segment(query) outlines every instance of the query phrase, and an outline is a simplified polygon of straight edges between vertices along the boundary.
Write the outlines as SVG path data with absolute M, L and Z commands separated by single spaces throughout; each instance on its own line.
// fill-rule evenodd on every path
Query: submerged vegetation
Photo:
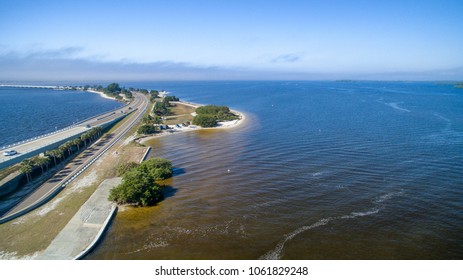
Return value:
M 143 206 L 153 205 L 163 199 L 162 186 L 157 181 L 166 179 L 172 176 L 172 166 L 170 161 L 162 158 L 152 158 L 139 165 L 135 163 L 131 163 L 120 165 L 118 168 L 118 173 L 122 175 L 122 183 L 116 187 L 110 190 L 109 200 L 113 201 L 119 204 L 131 204 Z
M 196 109 L 196 115 L 193 120 L 193 124 L 198 125 L 202 127 L 212 127 L 216 126 L 218 122 L 223 121 L 227 121 L 236 120 L 240 118 L 234 114 L 230 111 L 229 107 L 225 106 L 208 105 L 206 106 L 201 106 Z

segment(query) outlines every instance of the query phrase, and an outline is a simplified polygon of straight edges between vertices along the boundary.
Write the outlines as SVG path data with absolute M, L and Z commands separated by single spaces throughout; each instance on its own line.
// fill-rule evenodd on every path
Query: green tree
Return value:
M 152 176 L 154 180 L 163 180 L 168 178 L 172 176 L 172 165 L 170 161 L 166 159 L 162 158 L 159 158 L 155 157 L 157 158 L 152 158 L 145 161 L 140 164 L 139 169 L 143 170 L 147 173 L 148 173 Z
M 152 158 L 135 167 L 135 165 L 123 174 L 122 183 L 116 187 L 110 190 L 109 199 L 120 204 L 126 203 L 139 205 L 143 206 L 152 205 L 156 203 L 162 199 L 162 190 L 160 185 L 156 181 L 172 176 L 171 165 L 170 161 L 160 158 Z
M 227 121 L 234 120 L 238 119 L 238 116 L 237 116 L 232 113 L 231 112 L 229 108 L 225 106 L 208 105 L 206 106 L 197 107 L 196 112 L 199 115 L 210 115 L 215 117 L 216 121 Z
M 138 134 L 143 134 L 147 135 L 149 134 L 153 134 L 157 132 L 156 127 L 155 127 L 152 125 L 143 125 L 141 126 L 140 126 L 138 130 L 137 129 Z
M 82 144 L 82 140 L 79 138 L 75 138 L 77 139 L 72 140 L 72 145 L 76 146 L 78 151 L 79 149 L 80 151 L 80 145 Z
M 46 155 L 52 156 L 50 157 L 53 157 L 55 167 L 57 164 L 56 160 L 57 156 L 55 150 L 50 150 L 52 151 L 48 151 L 47 150 Z
M 39 156 L 32 159 L 33 165 L 34 166 L 39 167 L 41 168 L 41 172 L 43 175 L 44 171 L 44 166 L 47 166 L 47 170 L 48 169 L 48 165 L 50 161 L 50 160 L 47 156 L 41 157 L 40 158 Z
M 110 190 L 110 194 L 109 199 L 119 204 L 135 204 L 143 206 L 151 205 L 161 200 L 162 196 L 161 186 L 154 182 L 153 178 L 141 170 L 137 168 L 127 172 L 123 176 L 122 183 L 118 186 Z
M 123 162 L 119 164 L 116 169 L 116 175 L 118 176 L 122 176 L 127 172 L 139 166 L 140 165 L 135 162 Z
M 80 136 L 80 138 L 84 143 L 85 146 L 87 146 L 87 140 L 91 139 L 90 138 L 90 134 L 87 132 L 83 134 Z
M 111 95 L 115 95 L 120 92 L 121 92 L 121 88 L 118 83 L 111 83 L 104 89 L 104 93 L 107 94 Z
M 21 162 L 19 172 L 26 175 L 27 181 L 30 182 L 32 178 L 31 179 L 31 174 L 33 170 L 33 165 L 31 161 L 27 159 L 26 159 Z
M 133 97 L 133 95 L 131 91 L 127 90 L 125 90 L 125 93 L 124 93 L 127 99 L 132 99 Z
M 156 115 L 159 116 L 164 116 L 168 114 L 169 113 L 169 109 L 167 108 L 166 103 L 162 102 L 155 102 L 153 108 L 152 112 Z
M 151 125 L 153 124 L 153 120 L 154 120 L 152 116 L 151 115 L 147 115 L 143 117 L 143 123 L 147 125 Z
M 68 141 L 66 142 L 60 146 L 59 145 L 59 149 L 63 149 L 61 150 L 66 151 L 68 152 L 68 156 L 70 156 L 72 152 L 72 146 L 71 141 Z
M 217 125 L 217 121 L 215 117 L 211 115 L 199 114 L 201 115 L 196 115 L 193 119 L 193 124 L 196 125 L 203 127 L 213 127 Z
M 161 117 L 157 116 L 156 115 L 153 119 L 153 123 L 158 125 L 161 124 L 163 123 L 161 122 L 163 122 Z
M 173 101 L 179 101 L 179 98 L 175 96 L 166 96 L 165 98 L 164 96 L 164 101 L 168 102 Z
M 62 144 L 61 146 L 59 146 L 57 150 L 59 154 L 58 154 L 61 161 L 64 160 L 66 151 L 67 151 L 66 146 L 65 148 Z

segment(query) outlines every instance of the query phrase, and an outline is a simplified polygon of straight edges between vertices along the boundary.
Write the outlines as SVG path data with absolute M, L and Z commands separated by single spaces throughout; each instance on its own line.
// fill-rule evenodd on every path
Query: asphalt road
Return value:
M 134 94 L 135 100 L 129 105 L 134 109 L 139 109 L 125 122 L 112 133 L 105 136 L 90 146 L 78 156 L 69 162 L 63 169 L 58 172 L 37 189 L 21 200 L 12 208 L 0 217 L 0 224 L 20 216 L 44 204 L 55 195 L 64 187 L 63 184 L 76 175 L 78 176 L 80 171 L 86 166 L 94 162 L 106 150 L 122 138 L 128 131 L 143 115 L 148 105 L 148 100 L 143 94 Z M 93 121 L 93 126 L 99 121 L 105 122 L 102 119 Z
M 129 104 L 121 108 L 96 116 L 70 128 L 68 128 L 46 136 L 39 136 L 38 138 L 13 147 L 3 149 L 3 147 L 0 148 L 0 162 L 3 166 L 7 166 L 9 160 L 12 164 L 17 162 L 14 159 L 24 154 L 33 153 L 27 157 L 34 157 L 33 151 L 38 150 L 43 147 L 48 146 L 52 144 L 79 134 L 91 129 L 91 127 L 98 126 L 114 120 L 127 114 L 139 107 L 142 103 L 141 97 L 134 96 L 134 100 Z M 7 150 L 15 150 L 18 154 L 11 156 L 4 156 L 3 152 Z

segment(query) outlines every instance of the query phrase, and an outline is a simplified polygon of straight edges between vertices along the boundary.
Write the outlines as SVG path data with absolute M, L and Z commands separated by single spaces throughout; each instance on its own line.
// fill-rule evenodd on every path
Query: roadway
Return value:
M 136 109 L 135 113 L 126 121 L 112 133 L 106 135 L 93 144 L 79 155 L 68 163 L 64 168 L 55 174 L 43 184 L 28 195 L 17 201 L 15 205 L 3 214 L 0 218 L 0 224 L 18 217 L 42 205 L 48 201 L 60 191 L 67 186 L 67 184 L 78 176 L 106 152 L 111 147 L 121 139 L 139 119 L 141 119 L 148 105 L 148 100 L 143 94 L 135 93 L 135 99 L 130 105 L 134 110 Z M 99 121 L 94 120 L 93 125 Z
M 42 152 L 44 148 L 49 147 L 49 149 L 54 149 L 53 145 L 74 137 L 77 137 L 93 127 L 97 126 L 101 126 L 123 117 L 129 113 L 140 107 L 143 103 L 142 97 L 138 94 L 135 94 L 133 101 L 125 106 L 109 112 L 98 115 L 72 126 L 53 133 L 37 137 L 19 144 L 11 146 L 3 147 L 0 150 L 0 169 L 1 169 L 19 162 L 25 158 L 30 158 Z M 7 150 L 15 150 L 17 154 L 10 156 L 4 156 L 3 152 Z

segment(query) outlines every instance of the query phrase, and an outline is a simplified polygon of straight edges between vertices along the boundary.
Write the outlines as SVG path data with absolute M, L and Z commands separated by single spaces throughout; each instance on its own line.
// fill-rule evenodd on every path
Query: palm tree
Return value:
M 40 157 L 38 156 L 36 157 L 35 157 L 31 159 L 31 163 L 33 167 L 41 167 L 42 173 L 43 175 L 43 167 L 40 162 Z
M 83 134 L 80 136 L 80 138 L 83 142 L 84 140 L 84 145 L 87 146 L 87 139 L 88 141 L 90 137 L 89 132 L 87 132 Z
M 27 159 L 26 159 L 21 162 L 21 166 L 19 170 L 21 174 L 26 174 L 27 181 L 30 182 L 31 180 L 31 175 L 33 168 L 31 161 Z
M 77 139 L 72 140 L 72 144 L 78 147 L 77 148 L 79 151 L 80 149 L 80 145 L 82 141 L 80 138 L 75 138 Z
M 44 155 L 42 158 L 41 156 L 42 164 L 46 166 L 47 171 L 48 171 L 48 167 L 50 162 L 50 158 L 48 156 Z
M 63 151 L 63 153 L 67 151 L 69 156 L 70 156 L 69 146 L 69 142 L 67 142 L 63 144 L 58 147 L 58 149 Z
M 34 166 L 40 166 L 43 175 L 44 171 L 44 166 L 46 166 L 48 171 L 48 165 L 50 161 L 50 159 L 46 156 L 42 157 L 38 157 L 34 159 Z
M 93 131 L 95 138 L 96 140 L 96 138 L 101 136 L 103 129 L 100 127 L 95 127 L 94 126 Z
M 53 156 L 55 167 L 57 163 L 56 162 L 56 156 L 57 158 L 55 151 L 56 150 L 50 150 L 52 151 L 48 151 L 47 150 L 46 155 L 52 156 L 52 158 Z
M 60 158 L 61 162 L 64 158 L 65 153 L 66 149 L 65 149 L 62 144 L 61 146 L 56 149 L 55 149 L 57 153 L 57 157 Z

